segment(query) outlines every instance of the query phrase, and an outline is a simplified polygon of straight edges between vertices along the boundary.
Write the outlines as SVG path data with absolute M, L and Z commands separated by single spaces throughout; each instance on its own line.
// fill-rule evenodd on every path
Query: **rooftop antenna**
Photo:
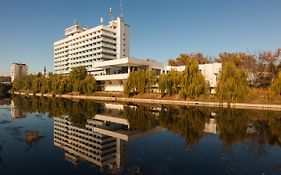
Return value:
M 123 18 L 123 0 L 120 0 L 120 17 Z
M 104 20 L 102 16 L 100 19 L 100 24 L 103 24 L 104 22 Z
M 74 19 L 74 25 L 79 25 L 79 24 L 78 20 Z
M 110 15 L 110 19 L 113 20 L 112 15 L 112 8 L 110 6 L 109 11 Z
M 46 67 L 44 65 L 44 71 L 43 69 L 44 72 L 44 76 L 46 76 Z

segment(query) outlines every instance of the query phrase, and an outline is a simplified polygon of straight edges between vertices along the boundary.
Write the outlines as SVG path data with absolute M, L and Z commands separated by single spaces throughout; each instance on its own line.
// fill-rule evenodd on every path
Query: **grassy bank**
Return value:
M 245 99 L 239 101 L 236 103 L 240 103 L 261 104 L 277 104 L 281 105 L 281 97 L 279 96 L 274 96 L 269 94 L 268 90 L 258 89 L 251 89 L 245 98 Z M 188 99 L 186 100 L 182 98 L 178 95 L 167 96 L 161 97 L 161 93 L 141 93 L 143 94 L 138 94 L 131 97 L 129 98 L 149 99 L 167 100 L 186 101 L 191 101 L 212 102 L 220 102 L 216 95 L 207 94 L 199 96 L 198 98 Z M 94 96 L 99 96 L 110 97 L 114 96 L 115 97 L 120 97 L 127 98 L 128 96 L 121 92 L 109 92 L 99 91 L 92 94 Z

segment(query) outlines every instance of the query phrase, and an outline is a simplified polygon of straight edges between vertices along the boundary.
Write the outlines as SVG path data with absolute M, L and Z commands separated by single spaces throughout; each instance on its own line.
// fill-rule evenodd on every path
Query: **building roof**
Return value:
M 159 62 L 152 60 L 145 60 L 136 58 L 132 58 L 128 57 L 127 58 L 117 59 L 106 61 L 99 62 L 95 62 L 93 65 L 94 68 L 109 68 L 111 66 L 116 66 L 120 67 L 125 66 L 137 66 L 144 65 L 149 66 L 153 68 L 163 68 L 163 64 Z

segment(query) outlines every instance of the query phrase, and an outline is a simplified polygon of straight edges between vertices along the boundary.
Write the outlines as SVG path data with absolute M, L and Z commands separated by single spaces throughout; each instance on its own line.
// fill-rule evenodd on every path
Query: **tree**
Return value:
M 159 88 L 161 92 L 161 95 L 162 97 L 166 94 L 170 96 L 176 94 L 178 94 L 181 86 L 181 82 L 183 77 L 183 73 L 172 70 L 166 74 L 161 74 L 159 80 Z
M 219 54 L 219 61 L 223 63 L 223 64 L 227 62 L 233 62 L 237 68 L 242 69 L 245 71 L 249 72 L 253 72 L 254 71 L 256 67 L 256 63 L 257 61 L 255 56 L 254 55 L 250 55 L 243 52 L 233 53 L 228 53 L 224 52 Z
M 219 75 L 217 87 L 217 96 L 219 97 L 220 101 L 235 102 L 244 99 L 248 91 L 247 81 L 247 77 L 246 73 L 237 68 L 233 62 L 225 62 L 223 65 L 222 71 Z
M 140 93 L 150 92 L 152 88 L 152 86 L 156 85 L 158 80 L 156 74 L 157 73 L 152 70 L 136 70 L 138 71 L 134 71 L 130 72 L 129 76 L 125 85 L 124 90 L 125 94 L 129 95 L 134 95 Z
M 184 72 L 183 71 L 182 87 L 180 91 L 180 95 L 184 98 L 186 99 L 188 97 L 192 98 L 196 98 L 200 95 L 206 92 L 206 84 L 204 76 L 203 76 L 198 67 L 198 61 L 194 59 L 188 59 L 186 64 Z
M 265 88 L 269 87 L 274 77 L 278 76 L 278 60 L 280 56 L 280 49 L 279 49 L 275 52 L 270 52 L 272 51 L 265 52 L 261 52 L 258 57 L 257 76 L 256 81 L 255 83 L 257 87 Z
M 18 91 L 22 90 L 22 83 L 21 79 L 17 78 L 13 81 L 13 85 L 12 90 L 14 91 Z
M 94 77 L 90 75 L 87 75 L 84 80 L 83 83 L 83 93 L 86 94 L 92 94 L 96 89 L 96 81 Z
M 168 64 L 171 66 L 182 66 L 186 65 L 187 61 L 187 60 L 192 59 L 197 60 L 199 64 L 204 64 L 209 63 L 209 61 L 207 57 L 206 57 L 201 53 L 193 53 L 189 54 L 181 54 L 175 59 L 170 59 L 168 60 Z
M 69 76 L 70 80 L 70 81 L 74 82 L 76 81 L 80 81 L 84 80 L 87 74 L 87 69 L 83 66 L 80 66 L 76 67 L 72 68 L 72 69 Z
M 271 87 L 270 89 L 273 94 L 276 95 L 281 96 L 281 70 L 278 75 L 278 77 L 277 77 L 272 80 Z

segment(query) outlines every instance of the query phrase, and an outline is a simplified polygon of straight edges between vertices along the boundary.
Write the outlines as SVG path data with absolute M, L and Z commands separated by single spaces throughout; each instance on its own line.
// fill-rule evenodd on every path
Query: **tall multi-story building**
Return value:
M 154 70 L 158 75 L 161 73 L 165 73 L 171 70 L 184 71 L 185 66 L 174 67 L 172 66 L 166 66 L 162 63 L 149 59 L 139 59 L 130 57 L 129 52 L 130 46 L 129 25 L 125 24 L 122 17 L 118 17 L 114 20 L 111 20 L 107 26 L 102 23 L 98 26 L 90 29 L 83 28 L 77 23 L 70 27 L 65 29 L 65 38 L 54 43 L 54 69 L 56 74 L 69 74 L 72 68 L 79 66 L 83 66 L 87 68 L 88 73 L 94 76 L 104 91 L 123 91 L 124 87 L 123 85 L 129 76 L 129 73 L 134 70 Z M 216 79 L 218 74 L 221 69 L 221 63 L 216 63 L 210 64 L 199 65 L 199 68 L 213 89 L 216 85 Z
M 13 63 L 11 67 L 11 82 L 12 82 L 17 78 L 21 78 L 27 75 L 28 73 L 28 68 L 26 64 L 18 63 Z
M 110 20 L 108 25 L 102 24 L 96 27 L 89 29 L 83 28 L 77 23 L 70 27 L 65 29 L 65 38 L 54 43 L 54 69 L 56 74 L 69 74 L 72 68 L 79 66 L 83 66 L 87 68 L 88 73 L 94 76 L 101 85 L 105 91 L 123 91 L 123 83 L 128 77 L 131 70 L 138 70 L 153 69 L 160 73 L 164 65 L 155 61 L 132 58 L 129 55 L 130 44 L 129 25 L 125 24 L 122 17 L 118 17 L 114 20 Z
M 81 27 L 79 23 L 76 22 L 74 25 L 69 27 L 65 29 L 65 38 L 54 43 L 54 67 L 55 73 L 62 74 L 68 74 L 71 70 L 71 68 L 79 66 L 85 66 L 89 72 L 93 75 L 100 75 L 105 74 L 105 70 L 103 69 L 93 67 L 93 63 L 129 57 L 129 39 L 130 41 L 129 32 L 129 26 L 123 22 L 123 18 L 117 17 L 117 19 L 110 21 L 108 25 L 102 24 L 96 27 L 89 29 Z

